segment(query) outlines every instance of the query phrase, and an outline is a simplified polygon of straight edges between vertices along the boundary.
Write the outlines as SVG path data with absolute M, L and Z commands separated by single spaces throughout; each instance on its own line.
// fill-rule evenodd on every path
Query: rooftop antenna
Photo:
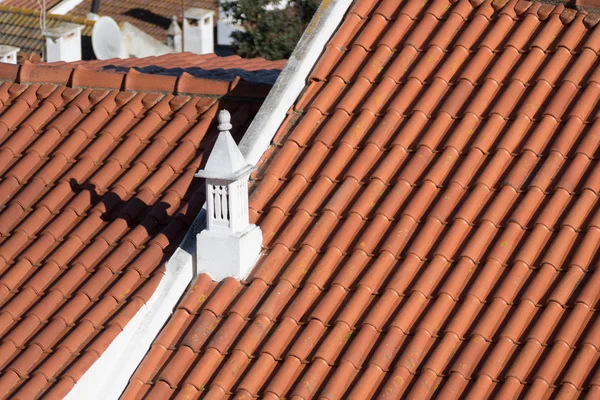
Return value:
M 183 29 L 185 25 L 185 0 L 181 0 L 181 12 L 182 22 L 181 43 L 181 51 L 184 52 L 185 50 L 185 29 Z
M 43 36 L 47 26 L 46 21 L 46 0 L 42 0 L 40 3 L 40 0 L 36 0 L 38 5 L 40 8 L 40 22 L 39 20 L 40 29 Z M 45 59 L 45 46 L 42 52 L 42 59 Z
M 121 45 L 122 35 L 118 24 L 110 17 L 104 16 L 97 19 L 92 30 L 92 47 L 95 55 L 99 60 L 104 60 L 121 57 Z
M 41 31 L 44 32 L 46 28 L 46 0 L 36 0 L 37 4 L 40 9 L 39 26 Z

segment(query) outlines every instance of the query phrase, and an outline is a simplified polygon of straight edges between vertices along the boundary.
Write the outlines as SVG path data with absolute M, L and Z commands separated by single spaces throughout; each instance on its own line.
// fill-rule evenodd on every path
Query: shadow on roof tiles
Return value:
M 226 69 L 221 68 L 208 70 L 199 67 L 185 68 L 173 68 L 169 69 L 156 66 L 147 66 L 145 67 L 132 67 L 137 71 L 142 73 L 172 76 L 180 76 L 185 72 L 195 77 L 218 80 L 233 81 L 237 77 L 253 83 L 274 84 L 281 71 L 277 69 L 269 70 L 264 70 L 248 71 L 240 68 Z M 123 66 L 107 65 L 101 69 L 124 73 L 128 72 L 130 68 Z

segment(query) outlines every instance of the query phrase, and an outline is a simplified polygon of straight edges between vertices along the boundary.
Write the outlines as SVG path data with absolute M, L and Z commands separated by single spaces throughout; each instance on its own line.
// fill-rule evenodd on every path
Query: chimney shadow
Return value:
M 106 297 L 113 296 L 112 291 L 119 286 L 123 286 L 122 276 L 128 271 L 137 270 L 141 278 L 129 288 L 130 292 L 121 300 L 121 305 L 102 325 L 107 326 L 113 321 L 121 321 L 124 317 L 123 310 L 136 295 L 145 298 L 150 295 L 149 289 L 154 283 L 163 266 L 182 243 L 183 239 L 198 215 L 204 201 L 204 196 L 200 179 L 192 178 L 180 202 L 168 201 L 170 189 L 167 185 L 157 197 L 151 197 L 148 202 L 135 195 L 142 192 L 132 192 L 132 197 L 123 198 L 112 190 L 102 190 L 87 179 L 80 183 L 72 178 L 67 181 L 74 194 L 68 202 L 62 206 L 59 214 L 66 211 L 76 198 L 84 194 L 88 204 L 77 223 L 71 226 L 61 235 L 60 241 L 67 240 L 76 233 L 81 235 L 81 228 L 93 211 L 100 212 L 103 225 L 94 231 L 60 268 L 64 272 L 50 278 L 45 286 L 45 293 L 50 293 L 60 287 L 65 288 L 65 278 L 71 269 L 82 267 L 88 272 L 85 278 L 73 283 L 72 287 L 68 286 L 70 297 L 80 293 L 90 296 L 89 287 L 96 275 L 96 271 L 102 268 L 111 270 L 114 277 L 95 293 L 91 294 L 90 302 L 96 304 Z M 127 223 L 127 229 L 120 233 L 102 254 L 88 254 L 90 248 L 99 242 L 107 242 L 103 235 L 108 231 L 115 231 L 113 223 L 120 223 L 121 227 L 116 231 L 122 231 L 122 221 Z M 43 269 L 45 264 L 52 261 L 54 255 L 64 249 L 59 245 L 43 256 L 38 267 Z M 59 317 L 70 304 L 68 300 L 62 305 L 55 307 L 47 317 L 48 322 Z M 90 308 L 78 315 L 71 326 L 71 334 L 96 306 L 91 304 Z M 121 245 L 129 246 L 135 241 L 136 251 L 127 259 L 120 258 Z M 47 295 L 41 295 L 23 311 L 23 316 L 47 300 Z M 146 252 L 151 251 L 149 247 L 157 245 L 162 248 L 162 254 L 155 258 L 148 258 Z M 20 258 L 36 245 L 37 241 L 32 241 L 14 256 L 15 260 Z M 36 271 L 19 284 L 24 287 L 41 277 Z M 82 351 L 70 360 L 64 371 L 66 371 L 86 353 Z M 40 333 L 44 333 L 43 329 L 23 343 L 24 348 L 32 344 Z M 42 233 L 56 221 L 57 216 L 48 221 L 38 230 Z M 5 337 L 18 329 L 22 329 L 22 325 L 17 323 L 4 333 Z M 58 346 L 70 337 L 67 333 L 57 342 Z M 16 393 L 29 380 L 24 380 L 12 393 Z M 45 364 L 41 363 L 31 370 L 33 374 Z M 60 373 L 49 391 L 64 375 Z M 102 330 L 84 348 L 98 338 Z M 126 239 L 135 230 L 139 231 Z M 27 189 L 25 185 L 19 192 Z M 107 247 L 104 243 L 99 248 Z

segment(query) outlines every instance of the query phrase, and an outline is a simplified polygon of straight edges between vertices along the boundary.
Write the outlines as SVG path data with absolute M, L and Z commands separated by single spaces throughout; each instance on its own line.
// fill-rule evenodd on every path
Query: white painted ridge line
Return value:
M 333 0 L 322 2 L 274 85 L 241 141 L 239 146 L 242 153 L 249 163 L 256 165 L 269 146 L 277 131 L 286 117 L 289 109 L 294 103 L 306 85 L 306 81 L 315 64 L 324 51 L 325 46 L 339 25 L 353 1 L 354 0 Z

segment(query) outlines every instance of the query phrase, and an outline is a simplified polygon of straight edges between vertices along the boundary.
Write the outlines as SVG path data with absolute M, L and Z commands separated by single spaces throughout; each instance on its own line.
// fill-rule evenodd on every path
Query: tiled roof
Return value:
M 178 76 L 185 72 L 197 77 L 231 81 L 238 77 L 253 82 L 273 84 L 287 61 L 285 60 L 271 61 L 261 58 L 244 59 L 237 55 L 222 57 L 212 54 L 198 55 L 191 52 L 167 54 L 153 57 L 100 60 L 80 61 L 68 63 L 73 66 L 82 65 L 89 69 L 119 72 L 125 72 L 134 67 L 139 72 L 163 75 Z M 50 65 L 61 65 L 65 62 L 57 62 Z
M 3 4 L 8 6 L 24 8 L 30 9 L 39 10 L 42 0 L 3 0 Z M 46 9 L 49 10 L 63 0 L 46 0 Z
M 203 187 L 193 176 L 201 165 L 217 134 L 213 118 L 218 108 L 228 108 L 236 121 L 235 137 L 239 138 L 263 100 L 265 93 L 239 81 L 231 82 L 206 80 L 183 74 L 179 78 L 144 74 L 132 70 L 126 74 L 91 71 L 85 68 L 56 67 L 26 62 L 22 66 L 2 64 L 0 70 L 0 398 L 32 399 L 43 393 L 45 399 L 62 398 L 96 360 L 151 295 L 164 274 L 164 262 L 178 245 L 204 202 Z
M 273 141 L 254 177 L 250 208 L 252 219 L 263 229 L 265 254 L 244 283 L 230 278 L 217 285 L 202 274 L 180 304 L 132 378 L 124 399 L 145 395 L 220 398 L 234 393 L 239 399 L 339 398 L 515 398 L 519 396 L 568 398 L 600 396 L 600 318 L 597 311 L 600 292 L 600 202 L 599 122 L 597 112 L 600 89 L 600 28 L 593 28 L 599 17 L 559 6 L 523 1 L 485 1 L 357 0 L 325 49 L 303 92 Z
M 20 48 L 24 52 L 32 52 L 41 53 L 45 46 L 45 41 L 40 28 L 40 12 L 36 10 L 13 7 L 12 6 L 0 5 L 0 44 L 15 46 Z M 52 28 L 62 23 L 73 23 L 83 25 L 82 35 L 87 36 L 91 36 L 94 21 L 89 20 L 77 17 L 47 14 L 47 27 Z
M 168 30 L 173 16 L 181 17 L 182 0 L 101 0 L 98 14 L 104 16 L 110 16 L 118 22 L 126 21 L 130 23 L 159 40 L 166 43 Z M 216 10 L 218 2 L 215 0 L 186 0 L 185 5 L 186 9 L 193 7 Z M 84 0 L 68 14 L 84 17 L 90 12 L 92 0 Z M 215 14 L 215 20 L 219 16 Z

